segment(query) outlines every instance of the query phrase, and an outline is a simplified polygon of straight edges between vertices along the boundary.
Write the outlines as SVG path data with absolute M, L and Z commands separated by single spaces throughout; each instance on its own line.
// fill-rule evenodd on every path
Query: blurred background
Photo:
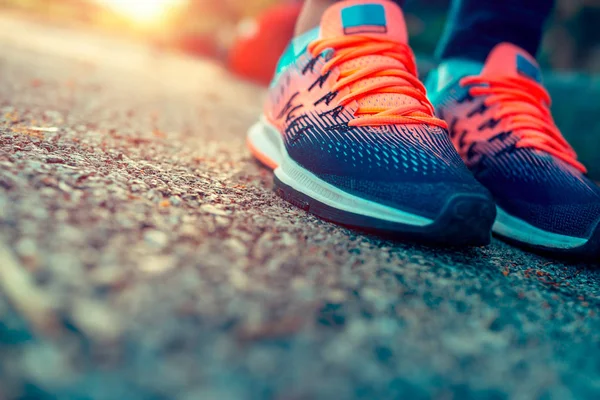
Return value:
M 1 7 L 58 23 L 78 24 L 109 31 L 116 34 L 133 36 L 153 42 L 157 46 L 181 49 L 191 53 L 224 59 L 238 36 L 256 33 L 257 26 L 252 20 L 274 5 L 292 1 L 262 0 L 36 0 L 0 0 Z M 560 71 L 575 70 L 591 73 L 600 73 L 600 30 L 596 27 L 600 20 L 600 0 L 557 0 L 556 11 L 549 25 L 540 60 L 545 67 Z M 408 2 L 407 15 L 412 43 L 417 53 L 431 54 L 442 30 L 450 0 L 414 0 Z

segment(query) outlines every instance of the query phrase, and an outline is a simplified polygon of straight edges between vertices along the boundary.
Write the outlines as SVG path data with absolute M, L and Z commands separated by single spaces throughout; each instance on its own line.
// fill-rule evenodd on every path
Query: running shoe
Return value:
M 497 217 L 492 231 L 514 243 L 536 249 L 580 257 L 600 257 L 600 188 L 586 176 L 586 169 L 578 160 L 575 152 L 563 137 L 553 121 L 550 109 L 550 96 L 542 85 L 541 72 L 534 58 L 525 51 L 511 44 L 504 43 L 494 47 L 484 65 L 463 60 L 448 60 L 432 73 L 427 83 L 431 100 L 439 116 L 449 124 L 449 131 L 454 145 L 473 174 L 493 195 L 497 205 Z
M 484 245 L 489 243 L 495 208 L 490 194 L 473 178 L 454 148 L 448 136 L 445 122 L 435 117 L 433 107 L 427 99 L 424 86 L 417 78 L 414 56 L 407 43 L 407 34 L 403 14 L 398 6 L 388 1 L 354 1 L 335 2 L 324 14 L 319 27 L 293 39 L 281 58 L 269 90 L 262 117 L 249 131 L 248 144 L 253 155 L 264 164 L 274 170 L 275 192 L 291 203 L 328 221 L 393 237 L 420 240 L 446 245 Z

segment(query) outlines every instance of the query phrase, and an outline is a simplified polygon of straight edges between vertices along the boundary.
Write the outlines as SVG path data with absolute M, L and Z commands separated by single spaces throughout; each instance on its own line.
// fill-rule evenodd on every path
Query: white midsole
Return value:
M 391 222 L 423 227 L 433 223 L 433 220 L 406 212 L 352 195 L 322 180 L 302 167 L 289 157 L 281 136 L 277 129 L 270 124 L 263 118 L 251 127 L 248 133 L 248 138 L 254 147 L 279 165 L 274 172 L 278 179 L 295 190 L 322 203 L 337 209 L 356 214 Z
M 281 135 L 275 128 L 261 118 L 262 119 L 250 127 L 248 134 L 248 138 L 255 148 L 259 150 L 270 159 L 274 161 L 277 165 L 281 164 L 280 142 L 282 142 Z
M 252 126 L 248 132 L 248 136 L 254 147 L 275 162 L 278 166 L 274 172 L 280 181 L 298 191 L 322 203 L 341 210 L 356 214 L 393 222 L 417 226 L 425 226 L 431 224 L 433 220 L 409 213 L 354 196 L 325 182 L 302 167 L 289 157 L 281 136 L 277 129 L 270 124 L 262 117 L 261 120 Z M 495 233 L 527 244 L 559 249 L 574 249 L 587 244 L 588 239 L 561 235 L 545 231 L 507 213 L 497 206 L 497 216 L 492 229 Z
M 499 207 L 497 207 L 497 216 L 493 227 L 493 231 L 498 234 L 527 244 L 541 246 L 549 248 L 562 249 L 572 249 L 583 246 L 587 243 L 588 239 L 567 236 L 548 232 L 534 226 L 516 217 L 510 215 Z

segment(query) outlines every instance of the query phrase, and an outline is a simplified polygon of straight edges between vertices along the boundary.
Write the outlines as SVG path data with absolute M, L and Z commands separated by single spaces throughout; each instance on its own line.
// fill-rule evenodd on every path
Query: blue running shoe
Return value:
M 430 75 L 427 85 L 438 116 L 448 123 L 451 138 L 460 155 L 474 175 L 493 195 L 497 205 L 497 218 L 493 228 L 496 234 L 513 242 L 535 249 L 572 256 L 598 259 L 600 255 L 600 188 L 586 176 L 586 169 L 578 160 L 574 151 L 565 140 L 554 123 L 550 111 L 550 97 L 542 85 L 540 69 L 533 58 L 523 50 L 511 44 L 500 44 L 490 54 L 484 65 L 463 60 L 448 60 Z
M 392 236 L 450 245 L 484 245 L 489 243 L 496 210 L 490 195 L 472 176 L 455 150 L 448 136 L 445 122 L 435 117 L 433 107 L 427 99 L 424 86 L 418 79 L 413 53 L 407 44 L 407 33 L 400 7 L 389 1 L 364 0 L 338 2 L 325 12 L 320 27 L 294 39 L 280 60 L 261 119 L 248 132 L 248 145 L 254 156 L 274 171 L 275 192 L 291 203 L 322 218 L 342 225 Z

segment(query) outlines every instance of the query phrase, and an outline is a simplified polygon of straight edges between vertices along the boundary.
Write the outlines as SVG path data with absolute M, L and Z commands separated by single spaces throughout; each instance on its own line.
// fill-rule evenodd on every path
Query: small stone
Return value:
M 242 271 L 238 269 L 235 269 L 230 272 L 229 276 L 231 284 L 237 289 L 242 290 L 246 289 L 248 287 L 249 281 L 249 280 L 246 274 Z
M 330 301 L 334 303 L 341 303 L 345 301 L 346 299 L 346 295 L 344 291 L 340 290 L 333 290 L 327 294 L 327 299 Z
M 227 218 L 219 216 L 215 217 L 215 222 L 217 226 L 222 227 L 226 227 L 230 224 L 230 220 Z
M 193 239 L 198 237 L 199 236 L 199 232 L 197 228 L 192 224 L 187 223 L 181 226 L 179 233 L 182 238 Z
M 234 253 L 239 256 L 247 254 L 248 248 L 247 250 L 247 246 L 244 245 L 244 243 L 237 239 L 232 238 L 228 239 L 224 242 L 225 247 L 232 251 Z
M 58 187 L 58 181 L 55 177 L 49 176 L 45 176 L 47 177 L 42 178 L 39 182 L 45 186 L 54 188 Z
M 217 207 L 211 204 L 203 204 L 200 208 L 200 210 L 206 213 L 218 216 L 227 216 L 231 214 L 231 212 Z
M 169 199 L 170 204 L 175 207 L 180 206 L 182 202 L 181 198 L 178 196 L 171 196 Z
M 69 185 L 64 182 L 60 181 L 58 184 L 58 188 L 64 192 L 67 193 L 72 193 L 73 191 L 73 190 Z
M 15 246 L 15 250 L 20 257 L 25 258 L 35 257 L 37 253 L 37 247 L 35 243 L 31 238 L 25 238 L 18 241 Z
M 122 266 L 114 265 L 109 265 L 105 266 L 100 266 L 93 269 L 89 276 L 90 279 L 94 284 L 102 286 L 113 286 L 117 284 L 123 280 L 125 276 L 125 272 Z
M 65 222 L 68 220 L 69 216 L 69 215 L 68 211 L 63 209 L 64 210 L 59 210 L 55 212 L 54 217 L 55 217 L 57 221 Z M 75 231 L 74 235 L 79 236 L 80 234 L 81 233 L 77 231 L 76 233 Z M 73 234 L 73 233 L 72 230 L 69 232 Z
M 121 322 L 115 313 L 109 308 L 102 303 L 86 299 L 77 299 L 73 304 L 73 308 L 71 315 L 76 326 L 81 330 L 89 337 L 97 341 L 112 342 L 118 339 L 122 331 L 122 326 Z
M 21 367 L 26 374 L 30 381 L 42 386 L 51 385 L 65 385 L 71 382 L 74 378 L 74 371 L 67 354 L 61 351 L 61 349 L 53 345 L 49 342 L 39 343 L 33 343 L 24 347 L 24 352 L 21 359 L 22 366 Z
M 288 233 L 286 232 L 284 232 L 281 236 L 281 241 L 284 246 L 292 246 L 297 244 L 297 239 Z
M 147 191 L 146 196 L 147 199 L 153 202 L 157 202 L 161 200 L 162 198 L 162 196 L 159 191 L 155 189 L 152 189 Z
M 167 255 L 161 255 L 157 256 L 152 256 L 144 258 L 140 261 L 139 265 L 139 269 L 144 272 L 151 274 L 161 274 L 173 268 L 176 264 L 176 260 L 173 256 Z
M 144 240 L 150 245 L 157 248 L 163 248 L 168 242 L 168 235 L 162 231 L 156 230 L 146 230 L 144 233 Z
M 46 158 L 46 162 L 50 164 L 61 164 L 65 162 L 63 158 L 55 156 L 50 156 Z
M 292 289 L 297 290 L 302 290 L 308 287 L 308 281 L 305 279 L 300 277 L 296 277 L 292 279 L 291 284 Z

